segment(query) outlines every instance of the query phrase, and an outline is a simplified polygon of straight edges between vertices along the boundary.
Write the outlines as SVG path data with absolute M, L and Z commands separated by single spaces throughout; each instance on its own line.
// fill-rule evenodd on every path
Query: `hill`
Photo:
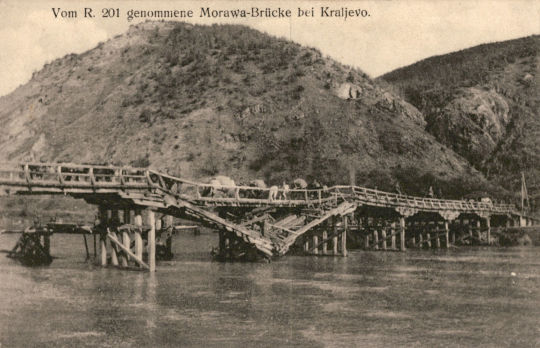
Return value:
M 229 175 L 239 182 L 261 177 L 272 184 L 301 177 L 310 180 L 317 178 L 326 184 L 347 183 L 353 178 L 358 184 L 392 191 L 397 180 L 408 194 L 424 194 L 430 184 L 439 187 L 445 197 L 459 197 L 472 189 L 485 188 L 487 182 L 466 161 L 426 132 L 424 118 L 417 109 L 382 87 L 360 71 L 340 64 L 315 50 L 241 26 L 226 25 L 198 26 L 173 22 L 148 22 L 131 27 L 127 33 L 116 37 L 83 54 L 66 56 L 49 63 L 28 82 L 7 96 L 0 98 L 0 121 L 5 125 L 0 131 L 1 160 L 17 161 L 22 160 L 105 163 L 119 165 L 148 166 L 184 177 L 202 179 L 219 173 Z
M 475 168 L 483 172 L 490 181 L 515 192 L 520 188 L 520 173 L 524 171 L 533 193 L 540 193 L 540 184 L 537 180 L 540 168 L 540 58 L 539 54 L 540 36 L 536 35 L 524 38 L 502 42 L 486 44 L 445 55 L 430 58 L 386 74 L 378 80 L 392 86 L 394 91 L 420 110 L 425 116 L 426 130 L 440 141 L 468 160 Z

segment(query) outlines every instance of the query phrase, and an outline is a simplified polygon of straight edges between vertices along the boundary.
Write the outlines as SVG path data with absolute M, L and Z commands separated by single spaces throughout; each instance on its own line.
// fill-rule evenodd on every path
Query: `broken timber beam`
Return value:
M 108 233 L 107 236 L 111 242 L 113 242 L 117 247 L 121 249 L 127 254 L 141 266 L 149 270 L 150 270 L 150 268 L 148 264 L 147 264 L 141 259 L 133 253 L 127 248 L 110 233 Z

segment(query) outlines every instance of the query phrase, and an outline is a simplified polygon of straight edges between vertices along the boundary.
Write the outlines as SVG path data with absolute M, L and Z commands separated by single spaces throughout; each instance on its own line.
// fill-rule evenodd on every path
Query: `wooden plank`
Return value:
M 352 208 L 356 209 L 355 205 L 345 202 L 339 206 L 327 212 L 321 217 L 312 221 L 296 231 L 296 235 L 301 235 L 324 221 L 330 217 L 334 215 L 340 215 L 345 213 Z M 284 240 L 285 244 L 290 244 L 295 238 L 295 236 L 291 236 Z
M 130 236 L 128 232 L 124 230 L 122 233 L 122 239 L 125 249 L 130 249 L 131 239 L 130 241 Z M 129 262 L 129 259 L 128 254 L 126 254 L 124 253 L 121 258 L 121 264 L 123 267 L 127 267 Z
M 209 212 L 199 207 L 193 205 L 187 202 L 183 202 L 182 207 L 186 209 L 186 212 L 194 215 L 200 218 L 206 219 L 211 223 L 217 224 L 222 226 L 228 229 L 236 231 L 241 234 L 248 236 L 250 243 L 254 244 L 257 248 L 268 256 L 272 256 L 273 243 L 269 239 L 254 231 L 250 230 L 243 226 L 234 224 L 227 221 L 221 218 L 215 214 Z
M 242 226 L 246 227 L 255 223 L 268 219 L 268 214 L 264 214 L 260 216 L 257 216 L 251 219 L 240 224 Z M 192 226 L 194 228 L 198 226 Z
M 89 251 L 88 244 L 86 237 L 86 236 L 84 233 L 83 236 L 84 242 L 86 254 L 86 260 L 89 260 L 90 259 L 90 255 Z M 0 233 L 1 235 L 1 230 Z
M 119 263 L 117 253 L 117 248 L 115 244 L 113 243 L 111 243 L 111 261 L 112 265 L 117 266 L 118 266 Z M 113 235 L 116 239 L 117 236 L 116 233 L 110 231 L 108 227 L 107 229 L 107 233 L 109 234 L 109 233 Z
M 268 226 L 285 231 L 286 232 L 290 235 L 298 235 L 298 233 L 296 231 L 283 227 L 268 223 L 267 222 L 267 226 Z

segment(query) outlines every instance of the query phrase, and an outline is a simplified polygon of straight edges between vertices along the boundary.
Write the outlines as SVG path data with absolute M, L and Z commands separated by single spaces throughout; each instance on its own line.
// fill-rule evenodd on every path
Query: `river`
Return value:
M 58 258 L 48 267 L 26 268 L 0 254 L 0 347 L 342 347 L 385 347 L 398 346 L 421 347 L 540 347 L 540 247 L 495 248 L 469 247 L 447 250 L 409 250 L 405 252 L 370 252 L 351 250 L 348 257 L 314 257 L 288 256 L 271 263 L 212 263 L 209 254 L 211 246 L 217 244 L 217 234 L 207 233 L 197 236 L 186 233 L 174 237 L 175 258 L 170 262 L 159 262 L 156 274 L 100 267 L 85 261 L 82 236 L 55 235 L 52 239 L 52 254 Z M 1 235 L 0 241 L 4 250 L 13 247 L 17 235 Z

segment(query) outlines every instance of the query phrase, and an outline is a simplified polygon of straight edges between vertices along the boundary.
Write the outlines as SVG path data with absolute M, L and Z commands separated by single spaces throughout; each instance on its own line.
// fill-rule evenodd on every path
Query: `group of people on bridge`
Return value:
M 290 184 L 285 181 L 280 185 L 273 185 L 269 186 L 261 179 L 252 180 L 244 184 L 237 185 L 233 179 L 225 176 L 217 176 L 211 179 L 209 183 L 205 185 L 201 195 L 203 197 L 216 197 L 222 194 L 226 196 L 233 196 L 242 195 L 241 198 L 262 199 L 266 199 L 271 201 L 278 200 L 305 199 L 305 193 L 310 199 L 318 197 L 317 190 L 325 190 L 328 186 L 320 184 L 318 180 L 314 180 L 308 184 L 306 180 L 300 178 L 296 179 Z M 298 192 L 299 189 L 303 192 Z

